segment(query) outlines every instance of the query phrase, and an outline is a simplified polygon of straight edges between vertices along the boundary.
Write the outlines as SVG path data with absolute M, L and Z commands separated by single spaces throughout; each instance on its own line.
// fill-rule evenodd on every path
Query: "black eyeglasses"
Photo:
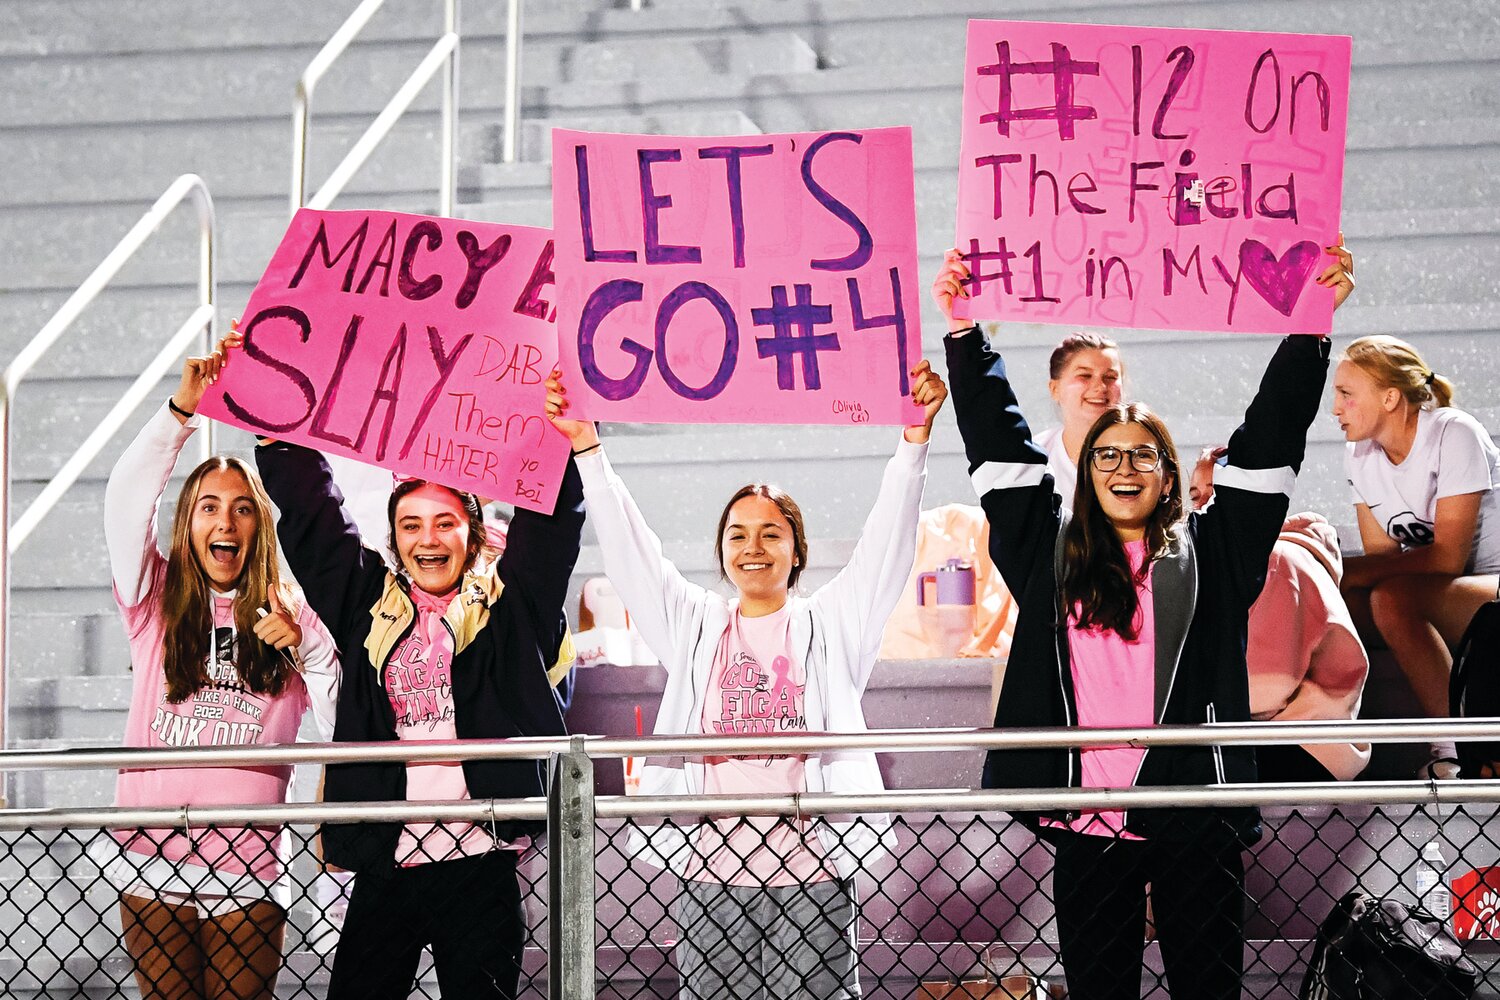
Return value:
M 1154 446 L 1145 445 L 1127 449 L 1110 446 L 1091 448 L 1090 454 L 1093 467 L 1100 472 L 1112 472 L 1119 469 L 1125 456 L 1129 454 L 1131 466 L 1138 472 L 1147 473 L 1154 471 L 1160 466 L 1162 456 L 1160 450 Z

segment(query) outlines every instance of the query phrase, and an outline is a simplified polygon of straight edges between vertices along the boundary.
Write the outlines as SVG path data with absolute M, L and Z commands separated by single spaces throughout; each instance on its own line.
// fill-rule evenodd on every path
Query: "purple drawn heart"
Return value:
M 1304 240 L 1293 245 L 1278 259 L 1266 245 L 1254 239 L 1246 239 L 1240 247 L 1240 267 L 1243 278 L 1274 308 L 1283 315 L 1290 317 L 1310 273 L 1316 264 L 1320 252 L 1314 242 Z

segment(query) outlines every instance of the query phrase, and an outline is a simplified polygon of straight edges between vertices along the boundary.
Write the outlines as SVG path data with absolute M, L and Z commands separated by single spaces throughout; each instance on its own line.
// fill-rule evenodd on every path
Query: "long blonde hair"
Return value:
M 1411 406 L 1422 410 L 1451 406 L 1455 391 L 1453 383 L 1447 378 L 1434 372 L 1424 361 L 1412 345 L 1396 337 L 1385 335 L 1361 337 L 1350 344 L 1340 358 L 1355 365 L 1372 377 L 1380 387 L 1397 389 Z
M 162 609 L 164 669 L 168 702 L 180 703 L 211 682 L 206 666 L 213 627 L 212 590 L 191 544 L 192 516 L 205 475 L 218 471 L 233 471 L 243 475 L 253 500 L 257 528 L 246 555 L 232 607 L 237 635 L 236 671 L 242 684 L 253 693 L 276 696 L 283 691 L 293 670 L 274 648 L 258 640 L 253 631 L 258 609 L 268 604 L 268 594 L 274 589 L 284 609 L 293 611 L 293 592 L 280 582 L 275 528 L 270 501 L 257 474 L 242 459 L 216 455 L 195 468 L 182 487 L 174 513 Z

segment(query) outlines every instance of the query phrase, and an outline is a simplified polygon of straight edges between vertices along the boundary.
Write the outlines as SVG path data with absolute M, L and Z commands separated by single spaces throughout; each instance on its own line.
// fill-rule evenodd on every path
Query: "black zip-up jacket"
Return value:
M 546 673 L 558 655 L 567 625 L 563 610 L 569 578 L 578 557 L 584 519 L 581 480 L 570 458 L 554 513 L 549 516 L 517 508 L 496 573 L 503 587 L 495 597 L 495 581 L 467 575 L 446 619 L 458 623 L 452 674 L 456 734 L 463 739 L 562 735 L 566 730 Z M 379 553 L 364 547 L 321 453 L 279 441 L 256 448 L 256 459 L 268 493 L 280 511 L 278 534 L 289 565 L 309 601 L 334 636 L 343 658 L 343 682 L 336 712 L 335 741 L 396 741 L 395 714 L 384 684 L 386 658 L 417 620 L 405 580 L 390 573 Z M 402 824 L 326 824 L 322 831 L 324 856 L 330 863 L 354 871 L 391 869 Z M 323 796 L 330 802 L 406 800 L 406 765 L 382 762 L 328 765 Z M 469 793 L 474 799 L 531 797 L 544 794 L 543 762 L 524 760 L 469 761 L 462 764 Z M 501 822 L 493 832 L 504 841 L 535 832 L 536 823 Z
M 1243 422 L 1230 439 L 1226 466 L 1216 471 L 1215 502 L 1202 514 L 1191 514 L 1177 530 L 1170 551 L 1152 565 L 1155 636 L 1155 723 L 1162 726 L 1250 720 L 1245 650 L 1248 610 L 1260 592 L 1326 378 L 1330 342 L 1321 336 L 1286 337 L 1277 348 Z M 978 331 L 946 339 L 949 385 L 973 480 L 990 525 L 990 553 L 1020 607 L 994 724 L 998 728 L 1078 725 L 1065 612 L 1059 590 L 1063 533 L 1069 516 L 1054 493 L 1045 454 L 1034 444 L 1001 361 Z M 1153 747 L 1145 753 L 1134 784 L 1144 786 L 1254 782 L 1256 775 L 1254 751 L 1248 744 L 1221 747 Z M 981 781 L 988 788 L 1079 787 L 1080 751 L 1075 749 L 991 750 Z M 1129 810 L 1124 829 L 1145 837 L 1208 836 L 1211 830 L 1230 829 L 1247 844 L 1259 837 L 1258 810 Z M 1180 470 L 1176 489 L 1186 490 L 1187 468 Z M 1039 814 L 1020 817 L 1035 827 Z

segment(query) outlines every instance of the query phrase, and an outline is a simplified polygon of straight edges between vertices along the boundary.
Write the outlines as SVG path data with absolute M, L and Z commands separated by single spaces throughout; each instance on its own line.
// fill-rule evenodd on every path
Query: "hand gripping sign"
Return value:
M 393 213 L 301 209 L 296 215 L 244 310 L 243 351 L 202 398 L 201 413 L 260 435 L 281 438 L 534 510 L 551 512 L 567 459 L 567 442 L 544 418 L 545 380 L 557 357 L 551 298 L 553 244 L 548 230 Z
M 575 415 L 600 420 L 690 423 L 918 423 L 922 412 L 910 400 L 908 371 L 921 357 L 911 132 L 906 127 L 814 133 L 705 138 L 599 134 L 556 129 L 553 135 L 559 346 Z
M 1351 46 L 1349 37 L 972 20 L 968 32 L 961 138 L 957 243 L 973 274 L 967 311 L 974 316 L 1072 325 L 1253 332 L 1328 332 L 1331 325 L 1331 296 L 1304 293 L 1322 269 L 1322 248 L 1336 241 L 1339 228 Z

